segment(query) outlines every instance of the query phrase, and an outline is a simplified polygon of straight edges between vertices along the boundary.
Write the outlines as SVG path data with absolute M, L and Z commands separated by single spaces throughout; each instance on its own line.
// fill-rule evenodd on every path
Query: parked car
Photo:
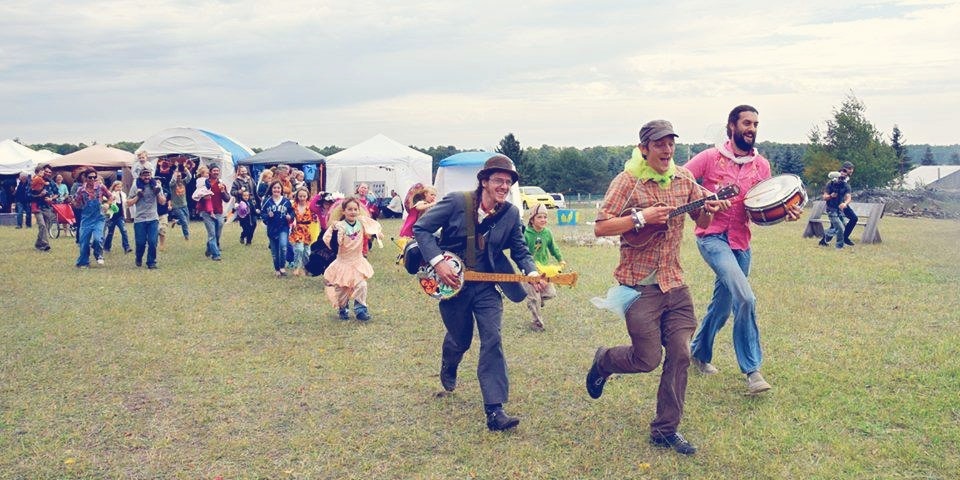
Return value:
M 550 193 L 549 195 L 553 198 L 555 206 L 559 209 L 566 209 L 565 199 L 562 193 Z
M 535 186 L 521 186 L 520 190 L 522 205 L 524 209 L 528 209 L 533 205 L 537 203 L 543 204 L 548 208 L 557 208 L 554 202 L 553 197 L 546 193 L 542 188 Z

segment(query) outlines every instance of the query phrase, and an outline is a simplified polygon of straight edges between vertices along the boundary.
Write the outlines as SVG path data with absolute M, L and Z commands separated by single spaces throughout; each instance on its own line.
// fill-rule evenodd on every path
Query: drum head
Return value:
M 779 203 L 790 197 L 795 193 L 802 188 L 802 182 L 800 178 L 795 175 L 789 174 L 774 176 L 757 184 L 748 191 L 744 199 L 744 206 L 748 209 L 762 209 Z

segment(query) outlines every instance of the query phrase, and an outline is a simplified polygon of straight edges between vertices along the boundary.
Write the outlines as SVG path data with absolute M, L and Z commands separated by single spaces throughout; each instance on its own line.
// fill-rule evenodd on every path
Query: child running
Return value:
M 294 216 L 294 222 L 289 235 L 289 241 L 293 251 L 293 261 L 289 262 L 288 266 L 293 272 L 294 276 L 299 276 L 304 275 L 304 265 L 309 261 L 310 247 L 313 241 L 311 233 L 311 226 L 317 222 L 317 218 L 314 212 L 310 209 L 309 202 L 309 192 L 304 187 L 295 192 L 295 203 L 293 204 Z
M 267 228 L 267 232 L 276 278 L 286 276 L 286 254 L 290 227 L 290 223 L 293 219 L 293 209 L 289 199 L 283 195 L 283 186 L 279 180 L 275 180 L 270 185 L 271 196 L 264 201 L 261 210 L 262 219 Z
M 239 200 L 234 208 L 234 213 L 241 228 L 240 243 L 244 245 L 250 245 L 252 241 L 257 224 L 257 220 L 260 211 L 255 198 L 251 195 L 249 191 L 245 190 L 240 195 Z
M 527 226 L 524 232 L 526 243 L 541 274 L 546 274 L 549 257 L 553 256 L 560 264 L 561 269 L 566 266 L 566 262 L 562 260 L 561 254 L 553 239 L 551 231 L 546 227 L 547 221 L 547 209 L 543 204 L 537 203 L 531 209 Z M 540 310 L 544 305 L 546 300 L 556 298 L 557 292 L 554 283 L 548 283 L 546 288 L 539 293 L 534 289 L 532 284 L 523 283 L 524 288 L 528 295 L 526 301 L 533 318 L 530 328 L 536 331 L 544 331 L 543 319 Z
M 348 320 L 349 299 L 354 298 L 354 312 L 357 320 L 366 321 L 371 319 L 367 305 L 367 281 L 374 273 L 372 266 L 363 255 L 363 248 L 370 237 L 381 233 L 381 225 L 369 217 L 367 211 L 356 197 L 349 197 L 331 211 L 330 219 L 333 223 L 323 236 L 323 240 L 326 245 L 331 246 L 332 235 L 337 234 L 338 246 L 337 257 L 325 271 L 324 278 L 327 283 L 327 295 L 334 307 L 338 309 L 339 319 Z

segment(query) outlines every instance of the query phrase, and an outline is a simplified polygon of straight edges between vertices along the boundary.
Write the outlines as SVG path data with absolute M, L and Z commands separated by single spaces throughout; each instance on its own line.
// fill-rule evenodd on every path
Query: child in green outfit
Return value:
M 557 246 L 554 241 L 550 230 L 546 228 L 547 220 L 547 208 L 542 204 L 537 203 L 530 210 L 528 225 L 525 229 L 524 234 L 527 245 L 541 274 L 545 273 L 543 267 L 548 265 L 550 255 L 559 262 L 561 267 L 565 267 L 566 265 Z M 531 328 L 536 331 L 544 331 L 543 319 L 540 310 L 544 305 L 546 300 L 556 297 L 557 291 L 553 283 L 548 283 L 546 289 L 538 293 L 531 284 L 525 283 L 523 285 L 527 293 L 526 304 L 533 317 Z

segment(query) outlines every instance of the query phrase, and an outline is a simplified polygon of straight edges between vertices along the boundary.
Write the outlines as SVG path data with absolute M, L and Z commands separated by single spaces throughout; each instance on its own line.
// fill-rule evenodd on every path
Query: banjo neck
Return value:
M 555 284 L 575 286 L 577 279 L 577 273 L 563 273 L 552 276 L 545 276 L 533 277 L 525 275 L 498 273 L 478 272 L 467 270 L 463 272 L 464 281 L 508 282 L 520 282 L 535 283 L 544 280 Z

